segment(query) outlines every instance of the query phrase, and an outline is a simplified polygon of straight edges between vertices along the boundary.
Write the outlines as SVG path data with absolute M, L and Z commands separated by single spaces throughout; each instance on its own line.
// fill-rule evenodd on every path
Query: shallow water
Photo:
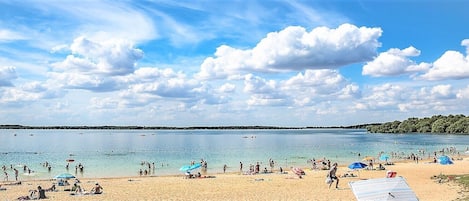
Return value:
M 208 173 L 215 173 L 222 172 L 224 163 L 228 165 L 227 171 L 239 171 L 239 162 L 243 162 L 245 169 L 251 164 L 260 163 L 262 167 L 268 166 L 269 159 L 273 159 L 276 163 L 276 167 L 307 166 L 307 160 L 312 158 L 321 159 L 325 157 L 340 164 L 346 164 L 359 160 L 366 155 L 375 156 L 380 152 L 418 153 L 418 150 L 424 150 L 428 153 L 450 147 L 454 147 L 463 154 L 469 144 L 469 136 L 450 135 L 414 134 L 369 134 L 365 130 L 343 129 L 306 129 L 302 130 L 0 130 L 0 166 L 6 165 L 11 180 L 14 176 L 11 166 L 20 170 L 20 178 L 36 179 L 51 178 L 60 173 L 69 172 L 80 177 L 106 177 L 137 176 L 140 169 L 148 169 L 147 165 L 142 166 L 140 162 L 145 161 L 156 164 L 149 169 L 151 175 L 181 174 L 179 168 L 193 161 L 198 162 L 202 159 L 208 160 Z M 74 168 L 81 162 L 85 169 L 82 173 Z M 68 171 L 65 167 L 68 159 L 74 159 Z M 32 170 L 31 175 L 22 171 L 24 165 Z M 50 173 L 43 165 L 47 161 L 51 167 Z

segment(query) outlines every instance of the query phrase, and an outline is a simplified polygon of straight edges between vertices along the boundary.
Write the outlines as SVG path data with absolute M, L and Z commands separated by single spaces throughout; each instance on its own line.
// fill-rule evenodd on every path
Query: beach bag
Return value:
M 325 183 L 327 184 L 331 184 L 333 182 L 332 177 L 331 179 L 328 175 L 328 177 L 326 177 Z

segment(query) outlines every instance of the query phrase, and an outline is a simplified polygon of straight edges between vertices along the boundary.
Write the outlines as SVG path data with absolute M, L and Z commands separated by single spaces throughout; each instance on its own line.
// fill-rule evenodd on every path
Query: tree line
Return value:
M 365 128 L 369 131 L 367 132 L 376 133 L 425 133 L 448 134 L 469 134 L 469 116 L 467 117 L 464 115 L 461 114 L 457 115 L 450 115 L 446 116 L 440 115 L 435 115 L 431 117 L 419 118 L 413 117 L 403 121 L 396 121 L 383 123 L 381 124 L 369 125 Z

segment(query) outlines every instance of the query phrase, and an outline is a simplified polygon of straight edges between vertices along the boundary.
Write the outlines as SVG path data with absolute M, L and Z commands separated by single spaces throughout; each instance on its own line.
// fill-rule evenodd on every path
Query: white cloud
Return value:
M 235 91 L 236 87 L 236 85 L 228 83 L 226 83 L 224 84 L 217 89 L 218 92 L 223 93 L 230 93 Z
M 456 95 L 458 97 L 456 98 L 463 99 L 469 99 L 469 85 L 465 88 L 459 89 Z
M 24 40 L 28 38 L 22 34 L 22 33 L 6 29 L 0 29 L 0 42 L 6 42 L 18 40 Z
M 466 47 L 466 56 L 459 52 L 455 51 L 447 51 L 439 58 L 433 63 L 431 68 L 424 74 L 420 77 L 426 80 L 435 80 L 458 79 L 465 79 L 469 78 L 469 39 L 466 39 L 461 42 L 461 45 Z
M 285 105 L 287 101 L 286 102 L 286 97 L 282 92 L 282 91 L 278 89 L 277 82 L 273 80 L 267 80 L 263 78 L 249 74 L 245 76 L 244 85 L 244 92 L 250 95 L 250 99 L 246 101 L 249 106 L 262 106 Z
M 102 98 L 92 97 L 90 100 L 90 108 L 93 109 L 114 109 L 118 108 L 119 104 L 119 101 L 113 98 L 108 97 L 106 98 Z
M 431 95 L 434 97 L 441 99 L 445 99 L 452 98 L 456 97 L 454 93 L 452 91 L 452 86 L 448 84 L 444 85 L 439 85 L 432 87 L 431 91 Z
M 16 104 L 21 105 L 25 102 L 40 101 L 44 99 L 50 99 L 59 97 L 63 97 L 65 93 L 57 89 L 57 87 L 35 81 L 22 84 L 17 87 L 13 88 L 6 88 L 2 91 L 0 91 L 0 103 Z
M 326 27 L 319 27 L 307 32 L 304 28 L 295 26 L 286 28 L 278 32 L 269 33 L 266 38 L 262 39 L 253 49 L 243 50 L 238 49 L 227 46 L 220 46 L 215 53 L 215 58 L 211 57 L 207 58 L 201 66 L 201 69 L 197 76 L 204 79 L 217 78 L 223 78 L 231 74 L 246 71 L 271 72 L 298 71 L 308 69 L 331 69 L 358 62 L 366 61 L 371 59 L 376 55 L 376 50 L 380 45 L 378 39 L 381 35 L 381 28 L 375 28 L 359 27 L 349 24 L 344 24 L 335 29 L 330 29 Z
M 143 57 L 143 51 L 134 47 L 129 41 L 117 39 L 110 39 L 106 41 L 97 42 L 89 40 L 83 37 L 80 37 L 75 39 L 70 48 L 72 54 L 67 56 L 65 60 L 61 62 L 57 62 L 52 64 L 54 72 L 49 73 L 50 78 L 58 84 L 66 88 L 84 89 L 94 91 L 111 91 L 119 89 L 122 86 L 120 82 L 122 76 L 132 74 L 135 70 L 137 61 Z
M 17 76 L 16 72 L 15 67 L 9 66 L 0 66 L 0 87 L 5 86 L 13 86 L 13 85 L 12 81 L 17 78 Z
M 294 102 L 302 102 L 304 105 L 306 100 L 313 101 L 318 101 L 330 99 L 331 97 L 340 99 L 345 98 L 349 98 L 358 97 L 360 93 L 359 87 L 355 84 L 349 83 L 338 71 L 334 70 L 329 70 L 326 69 L 322 70 L 306 70 L 305 73 L 300 73 L 283 82 L 281 88 L 284 93 L 290 95 L 294 100 Z
M 386 84 L 375 86 L 370 89 L 370 94 L 363 98 L 366 103 L 370 109 L 381 109 L 385 110 L 390 108 L 394 108 L 402 101 L 403 97 L 407 97 L 406 93 L 411 93 L 409 89 L 395 84 L 386 83 Z
M 245 76 L 244 85 L 245 83 L 244 92 L 252 96 L 248 102 L 249 105 L 302 106 L 308 106 L 331 100 L 338 101 L 345 99 L 351 99 L 360 97 L 361 92 L 357 84 L 349 83 L 337 70 L 325 70 L 307 70 L 303 73 L 299 73 L 296 75 L 285 80 L 269 80 L 250 74 Z
M 83 2 L 78 4 L 74 2 L 69 2 L 65 1 L 59 3 L 51 1 L 53 2 L 42 2 L 36 5 L 33 5 L 43 12 L 45 11 L 53 15 L 61 16 L 62 18 L 66 18 L 68 23 L 71 23 L 75 29 L 67 29 L 69 33 L 75 36 L 78 35 L 84 35 L 95 40 L 106 40 L 109 38 L 124 38 L 135 42 L 153 39 L 157 36 L 157 32 L 154 26 L 152 19 L 143 12 L 138 7 L 122 2 L 92 1 Z M 64 25 L 59 25 L 69 28 L 69 24 Z
M 411 46 L 402 50 L 395 48 L 390 49 L 387 51 L 379 54 L 379 56 L 372 61 L 366 63 L 363 67 L 362 75 L 370 75 L 374 77 L 391 76 L 395 76 L 410 73 L 414 73 L 424 71 L 428 69 L 430 65 L 425 63 L 416 64 L 416 63 L 407 57 L 413 57 L 421 55 L 419 50 Z

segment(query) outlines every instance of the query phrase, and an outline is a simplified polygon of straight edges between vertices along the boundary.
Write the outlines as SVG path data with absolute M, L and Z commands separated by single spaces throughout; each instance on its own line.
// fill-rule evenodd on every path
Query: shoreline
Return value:
M 88 190 L 98 181 L 104 189 L 104 193 L 100 195 L 71 196 L 70 192 L 64 191 L 62 187 L 58 187 L 58 192 L 47 192 L 48 200 L 356 200 L 347 182 L 358 180 L 384 177 L 387 171 L 373 170 L 362 170 L 358 172 L 359 177 L 340 177 L 339 190 L 329 189 L 324 180 L 327 170 L 313 170 L 304 167 L 306 174 L 301 180 L 288 169 L 288 174 L 271 173 L 267 174 L 262 173 L 251 175 L 244 175 L 237 171 L 224 173 L 208 174 L 215 178 L 193 179 L 184 179 L 184 174 L 153 176 L 132 176 L 93 178 L 79 178 L 84 189 Z M 465 167 L 469 166 L 469 158 L 465 157 L 460 160 L 456 160 L 453 165 L 443 165 L 431 163 L 427 160 L 416 163 L 405 161 L 394 162 L 395 165 L 386 166 L 386 169 L 396 171 L 398 176 L 404 177 L 411 188 L 420 200 L 454 200 L 464 197 L 464 193 L 462 187 L 453 182 L 439 183 L 431 178 L 439 174 L 450 175 L 458 175 L 469 174 L 469 170 Z M 0 200 L 14 200 L 21 196 L 27 195 L 30 190 L 39 185 L 47 189 L 55 180 L 51 179 L 41 180 L 24 180 L 21 185 L 2 185 L 6 190 L 0 191 Z M 339 164 L 337 176 L 352 172 L 343 164 Z M 439 193 L 434 193 L 437 188 Z

